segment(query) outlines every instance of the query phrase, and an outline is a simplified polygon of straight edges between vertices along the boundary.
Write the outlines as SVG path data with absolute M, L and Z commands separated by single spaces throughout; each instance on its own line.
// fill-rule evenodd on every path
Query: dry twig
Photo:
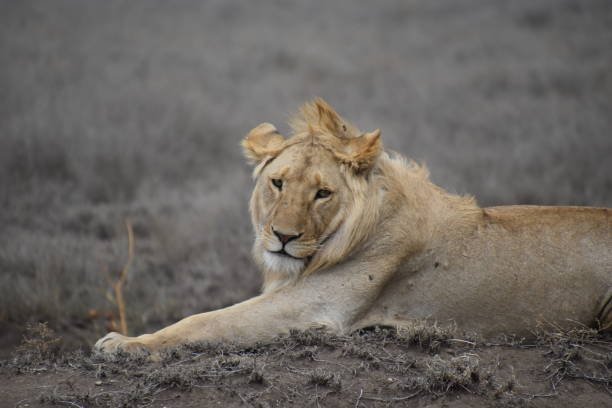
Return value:
M 128 238 L 128 257 L 118 277 L 115 281 L 112 281 L 108 272 L 106 270 L 108 285 L 113 288 L 114 296 L 108 296 L 109 300 L 116 305 L 119 316 L 119 327 L 116 328 L 121 334 L 126 335 L 128 334 L 128 329 L 126 315 L 126 308 L 123 294 L 123 290 L 126 283 L 130 267 L 134 257 L 134 238 L 132 225 L 127 219 L 125 222 Z M 116 325 L 114 321 L 112 325 Z
M 369 400 L 385 402 L 394 402 L 407 400 L 415 397 L 419 395 L 421 393 L 420 391 L 405 396 L 397 397 L 382 397 L 363 395 L 362 394 L 361 399 L 365 399 Z

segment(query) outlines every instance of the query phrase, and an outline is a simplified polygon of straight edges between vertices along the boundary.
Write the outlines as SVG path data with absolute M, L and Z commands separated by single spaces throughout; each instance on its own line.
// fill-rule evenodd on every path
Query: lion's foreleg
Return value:
M 227 308 L 205 313 L 190 316 L 178 322 L 151 334 L 147 334 L 136 337 L 127 337 L 114 333 L 110 333 L 96 342 L 95 349 L 106 353 L 121 350 L 129 352 L 143 350 L 153 352 L 187 343 L 202 342 L 209 342 L 213 343 L 228 342 L 250 344 L 271 339 L 275 336 L 287 332 L 292 328 L 305 329 L 312 325 L 312 320 L 304 309 L 297 307 L 299 303 L 286 296 L 282 297 L 273 294 L 259 296 Z

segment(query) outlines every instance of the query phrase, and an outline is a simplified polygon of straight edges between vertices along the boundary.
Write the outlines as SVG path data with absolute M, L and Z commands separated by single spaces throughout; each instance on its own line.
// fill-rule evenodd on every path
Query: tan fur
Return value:
M 231 341 L 249 343 L 266 340 L 294 328 L 324 327 L 340 334 L 371 325 L 399 325 L 423 319 L 454 325 L 489 337 L 501 334 L 526 335 L 541 326 L 570 327 L 585 324 L 609 329 L 612 319 L 612 210 L 603 208 L 515 206 L 480 209 L 472 198 L 452 195 L 431 183 L 426 168 L 383 152 L 379 131 L 364 134 L 344 120 L 324 101 L 318 100 L 304 105 L 291 124 L 295 134 L 285 140 L 271 124 L 263 124 L 252 130 L 243 142 L 246 157 L 254 164 L 256 183 L 249 206 L 256 235 L 253 254 L 264 275 L 264 289 L 260 296 L 222 310 L 192 316 L 155 333 L 132 338 L 112 333 L 99 340 L 95 347 L 103 351 L 148 349 L 153 351 L 191 341 Z

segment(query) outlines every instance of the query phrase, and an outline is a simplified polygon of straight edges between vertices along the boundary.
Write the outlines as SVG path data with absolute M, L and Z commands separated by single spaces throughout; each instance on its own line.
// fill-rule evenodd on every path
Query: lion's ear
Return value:
M 367 172 L 372 168 L 383 149 L 382 142 L 380 139 L 381 133 L 378 129 L 372 132 L 364 134 L 358 137 L 346 140 L 346 143 L 342 152 L 336 152 L 336 156 L 344 163 L 348 165 L 358 173 Z
M 337 113 L 327 102 L 320 98 L 313 100 L 316 107 L 319 120 L 319 125 L 333 135 L 339 137 L 343 137 L 345 132 L 343 130 L 343 121 Z
M 242 142 L 242 146 L 244 150 L 245 157 L 254 165 L 269 156 L 273 156 L 279 152 L 285 140 L 271 123 L 263 123 L 252 129 Z

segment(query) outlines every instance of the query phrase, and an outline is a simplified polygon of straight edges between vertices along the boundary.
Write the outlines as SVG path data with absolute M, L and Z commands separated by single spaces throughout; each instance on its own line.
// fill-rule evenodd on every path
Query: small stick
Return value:
M 358 408 L 363 394 L 363 389 L 360 389 L 360 393 L 358 397 L 357 398 L 355 405 L 355 408 Z
M 126 335 L 128 334 L 128 330 L 126 318 L 125 303 L 123 295 L 123 288 L 128 276 L 130 266 L 133 260 L 134 254 L 134 246 L 133 229 L 131 223 L 127 220 L 125 221 L 128 237 L 128 258 L 122 270 L 118 280 L 112 285 L 115 293 L 115 298 L 120 320 L 120 328 L 121 334 Z
M 370 400 L 386 402 L 390 402 L 401 401 L 413 398 L 420 394 L 420 391 L 418 392 L 401 397 L 386 397 L 366 396 L 362 396 L 361 398 Z
M 476 344 L 477 343 L 466 340 L 460 339 L 449 339 L 446 341 L 453 342 L 459 342 L 469 344 L 472 346 L 476 346 Z

